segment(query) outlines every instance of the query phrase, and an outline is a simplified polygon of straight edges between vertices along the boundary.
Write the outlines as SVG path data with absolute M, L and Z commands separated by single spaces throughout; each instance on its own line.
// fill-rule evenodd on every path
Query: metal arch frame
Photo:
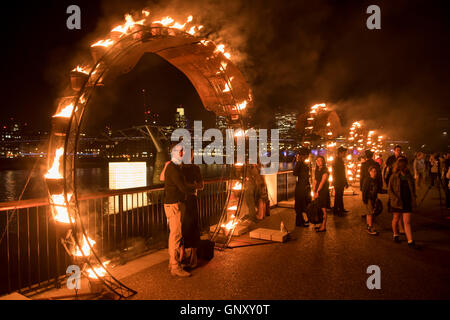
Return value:
M 65 132 L 58 131 L 53 127 L 49 142 L 48 162 L 50 168 L 55 158 L 50 157 L 63 142 L 64 154 L 63 152 L 62 181 L 56 181 L 63 184 L 64 207 L 66 207 L 70 223 L 66 235 L 61 238 L 64 247 L 73 260 L 78 260 L 84 264 L 83 271 L 88 266 L 102 284 L 121 298 L 128 298 L 138 292 L 126 286 L 112 275 L 102 261 L 91 243 L 87 241 L 91 254 L 86 256 L 80 239 L 89 239 L 83 221 L 78 198 L 78 189 L 76 175 L 77 153 L 81 127 L 84 117 L 84 113 L 93 92 L 116 61 L 125 54 L 144 42 L 145 37 L 134 39 L 132 35 L 147 32 L 154 28 L 169 29 L 176 34 L 188 34 L 175 29 L 164 27 L 143 27 L 142 29 L 125 35 L 119 40 L 115 42 L 95 63 L 76 96 L 64 97 L 64 101 L 73 101 L 73 110 L 68 121 Z M 230 78 L 223 72 L 219 72 L 230 89 L 229 93 L 239 114 L 239 127 L 245 130 L 241 112 L 233 93 Z M 227 220 L 227 209 L 230 201 L 231 185 L 229 176 L 226 188 L 227 196 L 218 226 Z M 242 188 L 239 196 L 236 214 L 237 219 L 242 204 L 246 171 L 245 164 L 241 178 Z M 67 238 L 71 238 L 71 242 L 81 251 L 82 257 L 74 257 L 72 252 L 67 246 Z M 51 191 L 52 185 L 47 179 L 47 185 L 50 205 L 52 210 L 61 204 L 55 204 L 51 195 L 57 194 Z M 104 277 L 97 273 L 94 267 L 101 267 L 105 272 Z M 226 247 L 231 239 L 234 229 L 229 232 L 227 240 L 223 247 Z M 212 238 L 214 239 L 218 233 L 217 229 Z M 229 121 L 228 128 L 233 128 Z M 128 45 L 120 47 L 128 41 Z M 64 233 L 67 229 L 62 229 Z

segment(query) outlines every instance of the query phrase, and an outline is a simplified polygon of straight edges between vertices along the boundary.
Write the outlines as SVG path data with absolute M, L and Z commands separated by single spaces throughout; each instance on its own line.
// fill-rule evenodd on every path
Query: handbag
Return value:
M 319 224 L 323 222 L 323 214 L 322 210 L 319 205 L 318 199 L 314 199 L 308 206 L 306 210 L 307 216 L 310 223 L 315 224 Z
M 373 212 L 374 216 L 377 216 L 381 214 L 383 210 L 383 205 L 380 199 L 377 198 L 374 204 Z

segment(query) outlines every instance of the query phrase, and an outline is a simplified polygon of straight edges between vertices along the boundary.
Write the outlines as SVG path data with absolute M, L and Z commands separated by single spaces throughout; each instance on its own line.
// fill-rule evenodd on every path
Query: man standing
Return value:
M 165 169 L 162 174 L 162 178 L 165 182 L 164 189 L 164 208 L 169 227 L 169 241 L 168 245 L 169 257 L 169 267 L 172 275 L 182 277 L 189 277 L 191 274 L 182 269 L 181 262 L 184 252 L 184 248 L 182 232 L 182 222 L 186 209 L 186 195 L 192 193 L 192 189 L 186 184 L 181 167 L 183 156 L 183 147 L 178 144 L 171 146 L 171 160 L 166 165 Z
M 335 195 L 334 203 L 333 214 L 339 216 L 344 216 L 347 211 L 344 208 L 343 197 L 345 188 L 348 188 L 348 183 L 346 177 L 345 167 L 344 160 L 345 154 L 346 156 L 347 149 L 341 146 L 337 151 L 337 156 L 334 162 L 333 167 L 333 180 Z
M 296 163 L 293 171 L 293 175 L 297 177 L 297 180 L 295 190 L 295 202 L 296 222 L 296 226 L 308 227 L 309 223 L 304 220 L 303 216 L 303 212 L 306 212 L 307 207 L 311 200 L 311 190 L 309 172 L 309 167 L 304 163 L 309 154 L 308 150 L 302 149 L 296 156 Z

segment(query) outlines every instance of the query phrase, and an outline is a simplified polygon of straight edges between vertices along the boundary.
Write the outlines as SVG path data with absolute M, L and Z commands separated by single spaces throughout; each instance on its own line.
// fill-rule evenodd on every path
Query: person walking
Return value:
M 186 212 L 186 195 L 193 192 L 192 188 L 186 183 L 181 167 L 184 153 L 183 148 L 180 144 L 173 144 L 171 147 L 171 161 L 167 162 L 160 177 L 161 181 L 164 181 L 164 209 L 169 227 L 169 238 L 168 242 L 169 262 L 169 269 L 172 275 L 182 277 L 189 277 L 191 274 L 183 269 L 181 265 L 184 255 L 184 247 L 182 231 L 182 224 L 183 218 Z
M 297 177 L 296 185 L 295 190 L 295 204 L 296 222 L 296 226 L 309 227 L 309 222 L 304 220 L 303 214 L 306 210 L 308 205 L 311 201 L 311 193 L 310 178 L 309 169 L 305 162 L 309 154 L 307 150 L 303 149 L 296 155 L 296 163 L 293 171 L 293 175 Z
M 346 177 L 346 171 L 344 162 L 344 158 L 346 154 L 347 149 L 341 146 L 337 151 L 337 156 L 334 162 L 333 167 L 333 182 L 335 193 L 334 203 L 333 210 L 333 214 L 339 216 L 344 216 L 347 211 L 344 208 L 344 200 L 343 202 L 344 189 L 349 187 Z
M 439 175 L 440 163 L 437 157 L 437 155 L 433 154 L 430 156 L 429 163 L 430 161 L 430 186 L 435 186 L 439 187 Z
M 379 173 L 379 169 L 373 166 L 368 169 L 369 174 L 367 178 L 364 180 L 364 184 L 362 190 L 362 196 L 363 202 L 366 208 L 366 216 L 367 232 L 371 235 L 378 235 L 378 232 L 373 228 L 374 216 L 375 210 L 378 210 L 377 205 L 378 201 L 378 195 L 381 191 L 381 187 L 377 176 Z
M 318 156 L 316 160 L 316 165 L 314 175 L 313 192 L 314 190 L 314 199 L 318 200 L 319 207 L 320 207 L 323 214 L 323 220 L 321 226 L 315 229 L 318 232 L 326 232 L 326 226 L 327 216 L 326 209 L 330 202 L 329 183 L 328 179 L 329 175 L 328 167 L 327 169 L 325 159 L 323 156 Z
M 413 239 L 411 227 L 411 214 L 416 205 L 416 196 L 414 179 L 407 167 L 408 162 L 406 158 L 401 157 L 397 161 L 394 167 L 388 186 L 388 193 L 391 205 L 390 210 L 393 215 L 392 224 L 394 242 L 400 243 L 400 239 L 398 229 L 398 223 L 402 218 L 409 248 L 417 248 Z

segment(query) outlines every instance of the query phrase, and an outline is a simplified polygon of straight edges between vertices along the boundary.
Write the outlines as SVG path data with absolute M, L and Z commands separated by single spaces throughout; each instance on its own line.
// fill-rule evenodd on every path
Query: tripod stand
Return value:
M 441 187 L 441 185 L 443 189 L 445 187 L 443 184 L 441 177 L 437 177 L 437 186 L 439 194 L 439 198 L 440 210 L 441 216 L 444 216 L 444 213 L 442 201 Z M 433 188 L 434 184 L 430 184 L 424 194 L 418 205 L 419 208 L 423 203 L 430 190 Z

